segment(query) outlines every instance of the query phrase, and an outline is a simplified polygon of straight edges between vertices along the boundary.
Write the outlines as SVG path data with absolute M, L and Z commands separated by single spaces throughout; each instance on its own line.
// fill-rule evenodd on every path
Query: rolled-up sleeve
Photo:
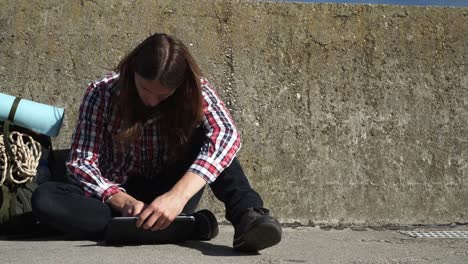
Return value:
M 104 129 L 106 121 L 105 110 L 108 104 L 105 94 L 105 90 L 92 83 L 86 90 L 79 112 L 79 116 L 75 130 L 72 139 L 71 150 L 69 160 L 66 165 L 70 179 L 84 190 L 86 196 L 93 196 L 104 201 L 114 194 L 120 191 L 119 186 L 102 176 L 98 166 L 100 149 L 102 142 Z
M 229 166 L 241 147 L 240 136 L 229 112 L 214 90 L 210 86 L 207 80 L 202 79 L 203 109 L 204 116 L 203 121 L 203 125 L 206 131 L 207 139 L 201 149 L 199 154 L 189 169 L 189 171 L 193 172 L 199 175 L 209 183 L 213 182 L 225 168 Z

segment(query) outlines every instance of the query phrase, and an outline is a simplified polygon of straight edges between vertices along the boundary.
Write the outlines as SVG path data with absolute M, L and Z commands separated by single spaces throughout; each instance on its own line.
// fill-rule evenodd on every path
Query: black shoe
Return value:
M 244 252 L 253 252 L 276 245 L 281 241 L 282 231 L 280 223 L 274 218 L 269 215 L 269 210 L 262 208 L 254 208 L 248 210 L 242 217 L 240 223 L 235 226 L 235 232 L 233 246 L 234 250 Z
M 201 240 L 205 241 L 210 240 L 216 237 L 219 232 L 218 223 L 215 216 L 211 211 L 205 209 L 194 213 L 193 215 L 195 218 L 195 228 L 193 233 L 190 238 L 190 240 Z

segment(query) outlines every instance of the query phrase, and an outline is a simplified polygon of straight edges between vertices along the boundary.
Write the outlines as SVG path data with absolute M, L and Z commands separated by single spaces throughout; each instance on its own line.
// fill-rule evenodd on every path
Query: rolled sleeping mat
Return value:
M 12 123 L 39 133 L 54 137 L 58 136 L 63 122 L 64 114 L 64 109 L 24 99 L 21 99 L 16 110 Z M 0 121 L 8 120 L 11 108 L 16 97 L 6 94 L 0 93 Z

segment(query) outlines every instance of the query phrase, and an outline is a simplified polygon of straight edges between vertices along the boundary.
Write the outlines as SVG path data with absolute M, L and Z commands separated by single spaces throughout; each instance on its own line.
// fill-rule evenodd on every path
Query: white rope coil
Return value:
M 13 157 L 8 158 L 6 147 L 4 143 L 3 135 L 0 135 L 0 187 L 6 180 L 17 184 L 21 184 L 32 180 L 37 175 L 37 168 L 41 154 L 41 147 L 40 143 L 34 140 L 31 136 L 14 131 L 10 133 L 10 135 L 8 139 L 13 153 Z

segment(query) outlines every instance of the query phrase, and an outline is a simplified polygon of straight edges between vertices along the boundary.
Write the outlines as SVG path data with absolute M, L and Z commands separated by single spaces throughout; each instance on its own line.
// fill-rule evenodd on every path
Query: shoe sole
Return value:
M 250 230 L 246 232 L 243 236 L 239 238 L 234 241 L 234 249 L 238 251 L 245 252 L 252 252 L 264 249 L 278 244 L 281 240 L 282 231 L 279 223 L 277 222 L 270 221 L 268 222 L 260 223 Z

